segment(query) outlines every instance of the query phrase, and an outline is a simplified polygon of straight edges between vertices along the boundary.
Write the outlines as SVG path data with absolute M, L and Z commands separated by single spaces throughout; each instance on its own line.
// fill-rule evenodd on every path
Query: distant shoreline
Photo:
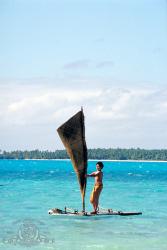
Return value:
M 148 162 L 152 163 L 150 162 L 155 163 L 153 162 L 158 163 L 167 163 L 167 161 L 163 160 L 165 161 L 161 160 L 118 160 L 102 159 L 88 159 L 88 163 L 90 161 L 98 162 L 96 161 L 111 162 L 143 162 L 148 163 L 146 162 L 150 163 Z M 1 160 L 10 160 L 21 161 L 19 160 L 24 161 L 72 161 L 69 159 L 0 159 Z
M 91 160 L 95 160 L 100 159 L 115 161 L 145 161 L 166 162 L 167 160 L 167 149 L 154 149 L 150 150 L 137 148 L 124 149 L 118 148 L 96 148 L 92 149 L 87 149 L 87 158 Z M 67 150 L 61 150 L 49 151 L 47 150 L 43 151 L 36 149 L 38 150 L 29 150 L 31 151 L 25 150 L 23 151 L 19 150 L 11 151 L 9 152 L 0 150 L 0 159 L 39 159 L 43 160 L 44 159 L 50 160 L 59 159 L 57 160 L 64 159 L 69 159 L 69 157 L 66 151 Z

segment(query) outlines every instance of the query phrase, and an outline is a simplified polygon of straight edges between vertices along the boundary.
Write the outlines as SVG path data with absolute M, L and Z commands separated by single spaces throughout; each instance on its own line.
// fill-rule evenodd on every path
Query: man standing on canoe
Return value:
M 95 184 L 90 197 L 90 202 L 92 203 L 94 210 L 94 211 L 90 213 L 92 214 L 96 214 L 98 209 L 99 199 L 100 194 L 103 188 L 103 181 L 102 183 L 103 178 L 103 174 L 102 170 L 104 166 L 102 162 L 98 162 L 97 161 L 96 166 L 97 171 L 90 174 L 86 175 L 86 177 L 94 177 L 95 179 Z

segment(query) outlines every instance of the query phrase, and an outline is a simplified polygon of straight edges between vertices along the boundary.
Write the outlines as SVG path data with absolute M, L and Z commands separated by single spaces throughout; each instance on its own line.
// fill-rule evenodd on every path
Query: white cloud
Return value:
M 165 131 L 165 127 L 167 114 L 167 92 L 164 88 L 158 87 L 153 88 L 140 86 L 118 87 L 98 85 L 97 87 L 85 85 L 74 87 L 61 87 L 57 85 L 44 85 L 40 86 L 15 84 L 14 88 L 3 88 L 1 93 L 0 100 L 1 107 L 0 116 L 1 121 L 0 128 L 0 134 L 2 145 L 6 145 L 3 141 L 9 141 L 8 136 L 12 135 L 11 140 L 15 140 L 18 135 L 23 137 L 18 147 L 24 147 L 24 141 L 28 140 L 32 148 L 36 144 L 41 149 L 40 140 L 35 142 L 32 136 L 35 131 L 42 138 L 42 142 L 45 144 L 45 148 L 52 148 L 62 144 L 53 143 L 56 138 L 56 128 L 62 123 L 76 112 L 83 106 L 86 118 L 86 129 L 89 147 L 101 146 L 102 147 L 122 146 L 129 147 L 137 146 L 144 147 L 160 147 L 166 145 L 167 135 Z M 29 132 L 25 136 L 25 127 Z M 52 142 L 48 139 L 53 137 Z M 17 141 L 12 142 L 17 145 Z M 6 139 L 3 138 L 6 133 Z
M 49 90 L 46 86 L 45 94 L 40 94 L 36 93 L 33 97 L 27 97 L 21 96 L 18 101 L 11 102 L 7 104 L 7 108 L 5 112 L 8 118 L 8 122 L 10 121 L 19 124 L 23 124 L 23 121 L 29 123 L 30 119 L 32 123 L 47 122 L 52 120 L 52 119 L 64 117 L 64 114 L 69 112 L 69 108 L 72 112 L 73 108 L 77 110 L 77 108 L 82 106 L 84 103 L 89 102 L 95 98 L 98 98 L 101 94 L 100 90 L 92 91 L 86 90 L 84 91 L 76 90 L 67 89 L 69 90 L 61 89 L 56 89 L 56 88 Z M 64 110 L 64 112 L 61 111 Z

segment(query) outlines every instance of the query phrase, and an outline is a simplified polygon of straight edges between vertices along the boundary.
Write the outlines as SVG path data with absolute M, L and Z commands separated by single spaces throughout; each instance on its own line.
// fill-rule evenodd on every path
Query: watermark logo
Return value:
M 7 237 L 3 239 L 3 243 L 17 245 L 17 244 L 29 247 L 40 244 L 44 244 L 45 243 L 50 244 L 54 243 L 54 239 L 51 239 L 46 236 L 46 234 L 44 234 L 43 235 L 42 230 L 40 230 L 38 225 L 31 219 L 25 219 L 25 220 L 17 222 L 16 221 L 16 225 L 19 224 L 15 234 L 9 237 Z

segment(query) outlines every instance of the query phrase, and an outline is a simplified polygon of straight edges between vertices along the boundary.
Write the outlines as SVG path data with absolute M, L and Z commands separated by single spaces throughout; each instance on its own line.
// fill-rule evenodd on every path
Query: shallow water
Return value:
M 99 249 L 136 250 L 140 249 L 145 250 L 167 250 L 167 215 L 166 211 L 167 207 L 166 197 L 167 189 L 167 163 L 149 162 L 114 162 L 106 161 L 104 171 L 104 188 L 101 195 L 100 206 L 116 210 L 133 211 L 142 211 L 144 215 L 140 216 L 120 217 L 121 216 L 100 217 L 81 217 L 49 216 L 47 212 L 50 208 L 57 207 L 63 209 L 65 206 L 81 210 L 81 201 L 79 188 L 76 177 L 71 165 L 70 161 L 53 160 L 49 161 L 32 160 L 28 161 L 24 160 L 0 160 L 0 198 L 1 202 L 0 211 L 1 220 L 0 227 L 0 249 L 6 250 L 13 249 L 44 249 L 62 250 Z M 89 211 L 92 209 L 89 203 L 89 197 L 93 184 L 93 178 L 88 179 L 86 197 L 86 206 Z M 88 172 L 95 170 L 95 161 L 89 161 L 88 168 Z

